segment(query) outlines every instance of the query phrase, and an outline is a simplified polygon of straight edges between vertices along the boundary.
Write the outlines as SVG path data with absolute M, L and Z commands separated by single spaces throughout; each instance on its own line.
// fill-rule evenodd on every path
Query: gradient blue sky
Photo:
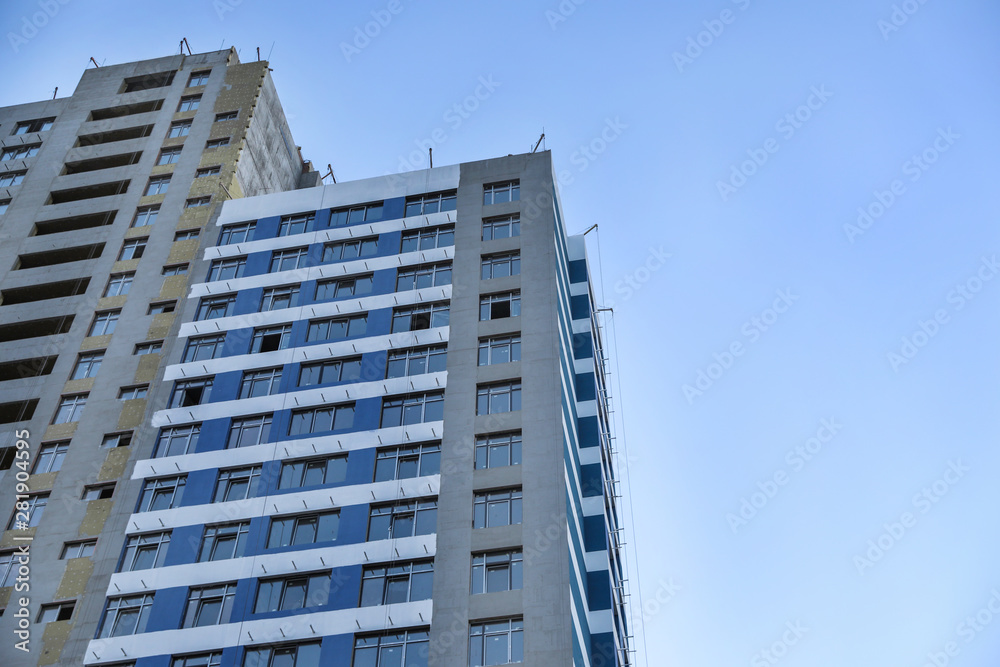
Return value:
M 70 1 L 15 52 L 10 39 L 39 8 L 38 2 L 7 0 L 0 10 L 5 65 L 0 105 L 70 94 L 90 57 L 109 64 L 173 54 L 184 36 L 198 52 L 236 45 L 245 61 L 267 52 L 292 130 L 306 157 L 344 181 L 392 172 L 438 130 L 434 153 L 439 165 L 528 151 L 543 129 L 563 180 L 561 194 L 570 231 L 600 225 L 588 238 L 592 259 L 602 259 L 603 302 L 615 306 L 619 418 L 624 414 L 636 530 L 630 546 L 638 557 L 645 606 L 639 665 L 922 665 L 954 641 L 947 665 L 992 666 L 1000 653 L 1000 617 L 983 626 L 959 625 L 985 608 L 1000 585 L 998 409 L 1000 269 L 988 263 L 1000 250 L 997 220 L 999 7 L 984 0 L 927 0 L 809 3 L 775 0 L 621 3 L 560 0 L 477 3 L 398 1 L 401 9 L 358 54 L 342 49 L 389 1 L 325 4 L 245 0 L 155 3 Z M 785 483 L 735 533 L 727 517 L 776 473 Z M 861 234 L 844 229 L 898 180 L 893 202 Z M 825 418 L 838 430 L 808 462 L 793 452 L 816 436 Z M 724 199 L 718 186 L 755 153 L 761 165 Z M 913 357 L 894 368 L 888 357 L 937 316 Z M 494 82 L 464 119 L 448 111 L 477 92 L 481 79 Z M 892 547 L 869 567 L 855 562 L 880 538 Z M 696 386 L 699 370 L 716 376 L 700 395 L 685 395 L 684 385 Z M 932 503 L 918 496 L 957 463 Z M 792 304 L 781 314 L 768 312 L 781 289 Z M 690 40 L 707 44 L 677 66 Z M 934 162 L 922 170 L 910 161 L 925 152 Z M 883 533 L 909 511 L 908 525 Z M 778 123 L 799 112 L 798 127 Z M 741 343 L 731 364 L 722 353 Z M 424 168 L 422 149 L 410 167 Z M 712 367 L 718 354 L 729 367 Z

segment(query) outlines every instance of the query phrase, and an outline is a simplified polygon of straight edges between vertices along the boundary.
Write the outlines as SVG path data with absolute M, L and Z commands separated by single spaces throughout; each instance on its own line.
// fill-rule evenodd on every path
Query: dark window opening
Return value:
M 8 470 L 11 468 L 16 457 L 16 448 L 12 446 L 8 447 L 0 448 L 0 470 Z
M 52 372 L 57 356 L 47 356 L 0 363 L 0 381 L 4 381 L 48 375 Z
M 130 184 L 130 180 L 124 180 L 99 184 L 95 185 L 62 190 L 52 191 L 47 204 L 59 204 L 95 198 L 120 195 L 126 192 Z
M 510 309 L 510 301 L 499 301 L 491 304 L 491 315 L 490 319 L 506 318 L 511 316 Z
M 63 334 L 69 331 L 75 318 L 75 314 L 56 317 L 32 320 L 24 322 L 18 322 L 0 325 L 0 342 L 5 342 Z
M 89 120 L 93 121 L 102 120 L 124 116 L 157 111 L 162 108 L 164 100 L 161 99 L 153 101 L 115 106 L 91 111 Z
M 104 212 L 36 222 L 33 235 L 46 235 L 109 225 L 113 224 L 117 211 L 106 211 Z
M 0 424 L 6 424 L 30 420 L 33 416 L 38 403 L 38 399 L 24 400 L 0 404 Z
M 65 248 L 21 255 L 17 259 L 14 270 L 28 269 L 93 259 L 100 257 L 105 246 L 104 242 L 103 243 Z
M 272 333 L 268 334 L 264 334 L 261 339 L 260 352 L 265 352 L 276 351 L 280 349 L 280 345 L 282 334 L 280 333 Z
M 154 88 L 165 87 L 171 85 L 176 71 L 168 71 L 127 78 L 124 80 L 121 93 L 135 92 Z
M 77 147 L 96 145 L 120 141 L 130 140 L 149 136 L 154 126 L 150 125 L 146 125 L 94 133 L 86 135 L 81 135 L 76 143 Z
M 68 175 L 132 165 L 139 163 L 142 151 L 129 153 L 120 154 L 66 163 L 65 168 L 63 173 Z
M 46 300 L 79 295 L 85 293 L 90 281 L 90 277 L 85 278 L 33 285 L 10 289 L 0 290 L 0 305 L 4 306 Z

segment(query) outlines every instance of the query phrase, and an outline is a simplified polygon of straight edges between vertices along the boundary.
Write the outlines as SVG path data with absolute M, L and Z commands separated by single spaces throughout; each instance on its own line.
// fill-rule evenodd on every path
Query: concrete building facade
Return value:
M 157 431 L 148 429 L 149 417 L 156 409 L 165 358 L 169 358 L 180 326 L 178 310 L 193 275 L 200 274 L 202 247 L 213 240 L 205 235 L 225 199 L 316 185 L 320 181 L 294 145 L 266 62 L 240 63 L 234 49 L 186 56 L 181 55 L 86 70 L 71 97 L 0 108 L 0 480 L 5 525 L 0 541 L 0 635 L 13 639 L 0 645 L 0 663 L 14 665 L 80 664 L 103 612 L 108 581 L 120 559 L 126 532 L 114 507 L 134 507 L 138 491 L 127 477 L 135 461 L 149 458 Z M 31 620 L 30 653 L 15 648 L 16 631 L 25 616 Z
M 162 382 L 167 405 L 152 416 L 155 448 L 130 471 L 139 493 L 134 506 L 116 505 L 111 521 L 124 527 L 125 544 L 107 588 L 103 613 L 83 659 L 87 665 L 295 667 L 472 666 L 510 664 L 603 667 L 631 664 L 618 513 L 600 337 L 583 238 L 566 236 L 548 152 L 483 161 L 225 202 L 181 311 L 182 324 Z

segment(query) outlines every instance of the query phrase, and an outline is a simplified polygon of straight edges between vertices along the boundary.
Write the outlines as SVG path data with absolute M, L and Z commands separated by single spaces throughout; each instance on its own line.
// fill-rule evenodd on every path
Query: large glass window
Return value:
M 437 499 L 424 500 L 398 503 L 371 507 L 367 537 L 368 541 L 406 537 L 431 534 L 436 531 Z
M 246 267 L 246 256 L 221 259 L 217 259 L 212 262 L 207 281 L 211 282 L 213 281 L 228 280 L 242 277 Z
M 481 263 L 481 279 L 485 280 L 489 279 L 513 276 L 520 274 L 520 253 L 516 251 L 506 253 L 483 256 Z
M 360 357 L 345 359 L 332 359 L 314 363 L 301 365 L 298 386 L 302 387 L 356 380 L 360 378 L 362 359 Z
M 103 296 L 106 297 L 123 296 L 128 294 L 134 279 L 135 273 L 123 273 L 119 274 L 111 274 Z
M 96 313 L 91 326 L 88 332 L 88 336 L 96 336 L 112 334 L 116 328 L 121 312 L 120 310 L 113 310 Z
M 519 180 L 484 185 L 484 197 L 483 204 L 487 205 L 510 202 L 519 200 Z
M 431 265 L 423 265 L 414 267 L 400 268 L 397 273 L 396 291 L 406 291 L 435 286 L 451 285 L 452 279 L 452 267 L 451 262 Z
M 477 594 L 499 592 L 522 589 L 523 583 L 523 557 L 521 549 L 515 550 L 473 554 L 472 559 L 472 583 L 471 594 Z
M 109 599 L 99 634 L 99 638 L 116 637 L 144 633 L 151 610 L 154 595 L 150 593 Z
M 198 562 L 204 562 L 243 557 L 249 529 L 249 520 L 237 523 L 206 526 L 198 556 Z
M 125 572 L 141 570 L 159 567 L 163 565 L 171 536 L 169 531 L 139 535 L 133 535 L 128 537 L 119 571 Z
M 97 374 L 104 358 L 104 350 L 95 352 L 80 354 L 76 365 L 70 377 L 71 380 L 75 380 L 93 377 Z
M 337 227 L 364 222 L 369 222 L 381 220 L 383 213 L 383 202 L 377 202 L 368 204 L 338 209 L 331 212 L 331 216 L 330 227 Z
M 523 662 L 524 658 L 523 639 L 523 619 L 517 618 L 506 620 L 498 620 L 480 623 L 473 623 L 470 627 L 470 667 L 483 667 Z
M 367 330 L 367 313 L 348 317 L 330 318 L 309 321 L 306 340 L 312 342 L 326 340 L 337 340 L 345 338 L 364 335 Z
M 263 465 L 257 465 L 228 469 L 220 471 L 218 480 L 212 502 L 225 502 L 256 497 Z
M 390 480 L 406 479 L 421 476 L 438 474 L 440 470 L 441 447 L 439 442 L 408 445 L 381 449 L 377 452 L 374 478 L 375 482 Z
M 355 637 L 353 667 L 427 667 L 429 651 L 429 630 L 410 630 L 366 636 Z
M 251 340 L 250 353 L 255 353 L 270 352 L 288 348 L 291 342 L 292 327 L 291 324 L 273 326 L 254 329 Z
M 521 381 L 516 381 L 506 382 L 481 386 L 477 387 L 477 415 L 495 414 L 521 410 Z
M 243 667 L 320 667 L 321 645 L 320 641 L 300 644 L 276 646 L 248 647 L 244 656 Z
M 229 431 L 226 448 L 232 448 L 254 446 L 268 441 L 272 418 L 271 414 L 234 418 Z
M 478 362 L 479 366 L 521 361 L 521 335 L 509 335 L 480 339 L 479 346 Z
M 454 225 L 448 225 L 403 232 L 401 240 L 401 253 L 444 247 L 454 246 Z
M 363 239 L 355 239 L 333 243 L 325 244 L 321 262 L 326 263 L 356 259 L 374 256 L 377 252 L 377 246 L 378 240 L 376 236 Z
M 485 435 L 476 437 L 475 454 L 475 469 L 502 467 L 521 464 L 522 448 L 522 437 L 520 432 L 513 433 Z
M 201 298 L 195 317 L 196 320 L 208 320 L 231 316 L 235 309 L 236 297 L 235 293 Z
M 228 623 L 231 615 L 236 588 L 236 583 L 227 583 L 200 587 L 192 587 L 189 592 L 182 628 L 201 627 Z
M 317 282 L 315 300 L 318 302 L 353 296 L 359 296 L 372 293 L 373 279 L 372 275 L 364 275 Z
M 489 218 L 484 219 L 482 225 L 482 240 L 486 241 L 520 236 L 520 219 L 519 214 Z
M 289 308 L 297 305 L 299 293 L 299 285 L 291 285 L 264 289 L 261 302 L 259 309 L 260 312 L 265 312 Z
M 328 512 L 300 515 L 287 517 L 273 518 L 268 535 L 266 548 L 276 548 L 294 545 L 330 542 L 336 540 L 339 527 L 339 511 L 329 511 Z
M 21 530 L 39 525 L 47 505 L 49 497 L 49 492 L 29 495 L 25 500 L 18 501 L 12 514 L 7 526 L 7 530 L 17 529 Z
M 186 475 L 147 480 L 144 485 L 137 511 L 141 512 L 171 509 L 179 506 L 186 483 Z
M 144 196 L 149 196 L 165 194 L 169 188 L 171 178 L 170 174 L 165 176 L 161 176 L 151 177 L 144 192 Z
M 433 561 L 422 561 L 409 563 L 370 566 L 364 568 L 363 574 L 360 603 L 360 607 L 391 604 L 431 599 L 433 578 Z
M 214 377 L 204 377 L 175 382 L 167 407 L 170 408 L 189 407 L 203 404 L 209 402 L 214 382 Z
M 299 435 L 347 429 L 352 428 L 355 406 L 352 402 L 347 404 L 323 406 L 292 412 L 288 435 Z
M 220 236 L 219 245 L 226 245 L 242 243 L 252 240 L 256 225 L 256 221 L 250 221 L 229 225 L 223 227 Z
M 391 333 L 421 330 L 449 325 L 449 305 L 445 302 L 426 305 L 394 309 L 391 327 Z
M 312 213 L 306 213 L 282 217 L 279 224 L 278 237 L 303 233 L 311 229 L 316 214 Z
M 156 457 L 176 456 L 191 453 L 196 450 L 200 431 L 201 424 L 189 424 L 161 429 L 156 448 Z
M 226 335 L 223 333 L 194 338 L 190 338 L 187 343 L 183 357 L 181 362 L 201 361 L 218 358 L 222 356 Z
M 278 393 L 282 376 L 282 367 L 245 371 L 240 384 L 239 399 L 251 398 L 270 395 Z
M 475 493 L 474 504 L 473 529 L 521 524 L 522 519 L 522 493 L 519 488 Z
M 413 394 L 383 399 L 380 427 L 384 428 L 443 420 L 443 404 L 444 396 L 443 392 L 432 392 L 434 393 Z
M 390 351 L 388 355 L 386 374 L 386 378 L 402 377 L 444 371 L 446 367 L 447 346 L 435 346 L 434 347 L 416 348 Z
M 452 191 L 408 197 L 407 196 L 404 215 L 408 217 L 416 215 L 421 215 L 447 211 L 451 211 L 456 209 L 456 191 Z
M 280 489 L 299 488 L 332 484 L 343 482 L 346 478 L 347 462 L 347 455 L 339 455 L 331 457 L 316 458 L 282 463 L 278 487 Z
M 69 448 L 69 441 L 43 444 L 36 456 L 33 474 L 38 474 L 59 471 Z
M 297 575 L 289 577 L 260 580 L 253 613 L 294 610 L 321 606 L 327 604 L 329 600 L 331 577 L 330 571 L 304 575 Z
M 269 272 L 277 272 L 298 269 L 306 266 L 308 259 L 308 250 L 306 246 L 300 248 L 286 249 L 273 252 L 269 268 Z
M 83 411 L 86 405 L 88 394 L 80 394 L 71 396 L 62 396 L 59 406 L 51 424 L 59 424 L 79 421 L 82 417 Z

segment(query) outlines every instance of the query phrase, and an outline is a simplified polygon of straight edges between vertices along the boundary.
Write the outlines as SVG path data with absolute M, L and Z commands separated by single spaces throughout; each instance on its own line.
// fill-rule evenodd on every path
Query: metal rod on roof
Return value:
M 91 57 L 90 59 L 96 67 L 100 67 L 94 58 L 95 57 Z
M 430 168 L 433 168 L 433 157 L 432 153 L 433 149 L 429 147 L 429 164 Z
M 57 99 L 56 98 L 58 91 L 58 86 L 54 89 L 53 99 Z
M 536 152 L 539 146 L 544 139 L 545 135 L 544 130 L 541 135 L 531 152 L 532 153 Z
M 182 45 L 187 47 L 189 55 L 193 55 L 192 52 L 191 48 L 185 36 L 183 39 L 182 37 Z M 182 48 L 182 52 L 183 54 L 183 50 Z

